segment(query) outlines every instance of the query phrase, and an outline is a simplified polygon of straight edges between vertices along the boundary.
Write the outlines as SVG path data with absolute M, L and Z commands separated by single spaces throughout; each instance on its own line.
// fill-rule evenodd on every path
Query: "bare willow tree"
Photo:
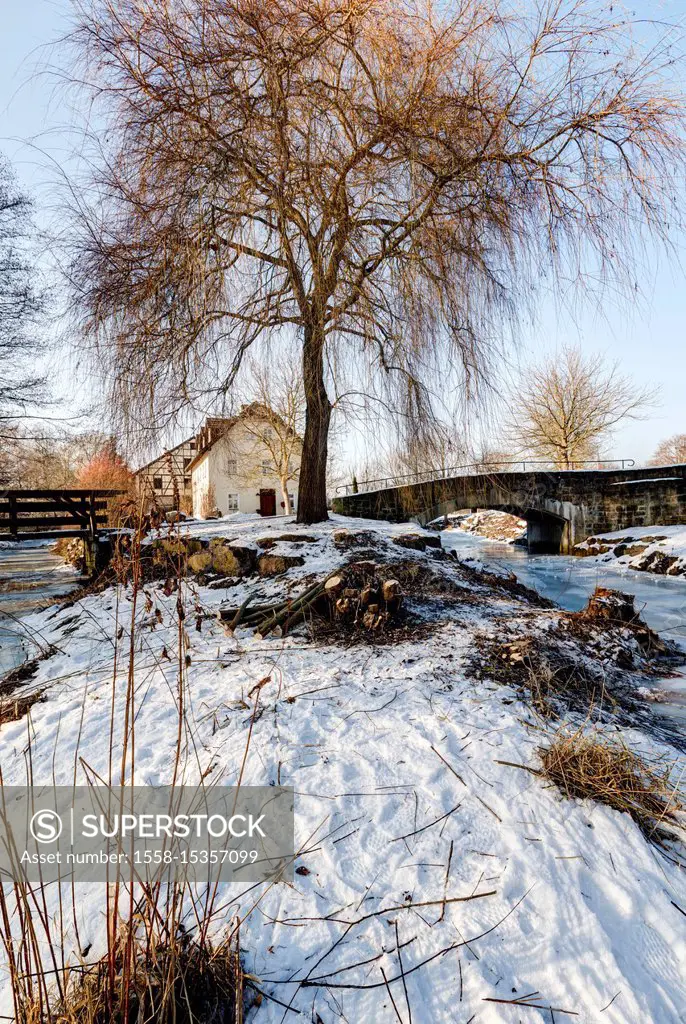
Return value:
M 41 303 L 29 250 L 31 232 L 29 199 L 18 190 L 9 164 L 0 156 L 0 433 L 5 444 L 10 445 L 20 436 L 16 428 L 16 420 L 45 399 L 45 376 L 36 371 L 34 364 L 41 351 L 41 344 L 37 332 L 37 319 Z
M 75 0 L 79 23 L 74 39 L 81 61 L 74 78 L 87 86 L 97 122 L 72 271 L 85 337 L 96 337 L 100 365 L 114 381 L 114 396 L 131 418 L 159 421 L 199 395 L 230 390 L 245 351 L 265 336 L 298 337 L 307 409 L 298 518 L 306 523 L 326 518 L 326 474 L 332 367 L 357 359 L 400 383 L 410 418 L 420 421 L 426 412 L 427 372 L 448 378 L 453 366 L 463 388 L 472 391 L 488 368 L 494 349 L 542 277 L 628 282 L 646 232 L 664 240 L 674 216 L 675 174 L 683 158 L 684 106 L 670 80 L 674 58 L 666 43 L 644 52 L 630 41 L 630 27 L 593 0 L 559 0 L 519 6 L 499 0 L 268 0 Z
M 663 466 L 681 464 L 686 464 L 686 434 L 675 434 L 659 444 L 649 464 L 656 466 Z
M 655 399 L 656 389 L 634 383 L 629 377 L 620 373 L 618 364 L 607 364 L 602 355 L 586 355 L 576 348 L 566 348 L 541 364 L 524 370 L 516 386 L 512 404 L 512 438 L 529 457 L 552 462 L 562 469 L 573 469 L 581 463 L 600 459 L 600 446 L 607 441 L 614 427 L 623 420 L 640 418 L 644 411 Z
M 242 420 L 243 438 L 253 439 L 252 450 L 244 450 L 243 464 L 254 466 L 268 464 L 270 472 L 279 478 L 285 515 L 292 515 L 290 491 L 294 482 L 299 478 L 302 447 L 302 437 L 305 421 L 305 398 L 302 377 L 298 364 L 284 354 L 262 362 L 250 359 L 245 390 L 246 397 L 262 416 L 244 416 Z

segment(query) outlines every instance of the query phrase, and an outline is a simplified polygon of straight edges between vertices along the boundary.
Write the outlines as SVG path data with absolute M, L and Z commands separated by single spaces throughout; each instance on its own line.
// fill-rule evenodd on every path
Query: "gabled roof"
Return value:
M 192 436 L 191 437 L 170 448 L 165 450 L 154 458 L 134 471 L 134 476 L 144 471 L 167 456 L 176 452 L 184 446 L 194 441 L 196 437 Z
M 238 414 L 228 418 L 208 418 L 196 437 L 196 453 L 186 471 L 191 472 L 207 452 L 220 440 L 239 422 L 249 418 L 258 419 L 282 429 L 290 429 L 282 418 L 270 408 L 259 402 L 253 402 L 247 405 L 242 406 Z

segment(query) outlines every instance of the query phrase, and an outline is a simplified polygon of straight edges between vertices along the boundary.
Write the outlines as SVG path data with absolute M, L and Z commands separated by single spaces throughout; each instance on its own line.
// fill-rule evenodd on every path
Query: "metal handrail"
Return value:
M 543 466 L 556 471 L 575 471 L 577 467 L 592 465 L 602 471 L 609 463 L 620 464 L 622 469 L 635 467 L 634 459 L 612 459 L 575 461 L 563 470 L 550 461 L 527 460 L 470 463 L 455 467 L 445 467 L 430 469 L 422 473 L 406 474 L 395 474 L 389 477 L 358 481 L 340 485 L 336 489 L 336 494 L 342 491 L 346 495 L 384 489 L 388 487 L 410 485 L 414 483 L 428 483 L 434 480 L 448 479 L 465 470 L 477 470 L 477 475 L 488 475 L 490 466 L 492 472 L 502 471 L 503 466 L 521 466 L 522 470 L 511 470 L 515 472 L 527 472 L 527 467 Z

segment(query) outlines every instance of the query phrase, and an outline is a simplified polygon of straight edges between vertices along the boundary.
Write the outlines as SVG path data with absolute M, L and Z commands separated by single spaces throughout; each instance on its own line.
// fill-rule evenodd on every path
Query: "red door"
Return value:
M 263 516 L 276 516 L 276 494 L 274 489 L 260 489 L 260 514 Z

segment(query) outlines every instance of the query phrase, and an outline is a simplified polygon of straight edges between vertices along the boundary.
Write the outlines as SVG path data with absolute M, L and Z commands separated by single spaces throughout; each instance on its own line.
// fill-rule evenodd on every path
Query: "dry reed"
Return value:
M 683 832 L 681 813 L 684 808 L 678 789 L 670 783 L 671 765 L 659 772 L 639 755 L 619 743 L 608 743 L 579 730 L 572 732 L 560 730 L 549 745 L 538 749 L 542 764 L 541 774 L 552 782 L 568 796 L 595 800 L 630 815 L 638 825 L 645 837 L 651 841 L 661 843 Z

